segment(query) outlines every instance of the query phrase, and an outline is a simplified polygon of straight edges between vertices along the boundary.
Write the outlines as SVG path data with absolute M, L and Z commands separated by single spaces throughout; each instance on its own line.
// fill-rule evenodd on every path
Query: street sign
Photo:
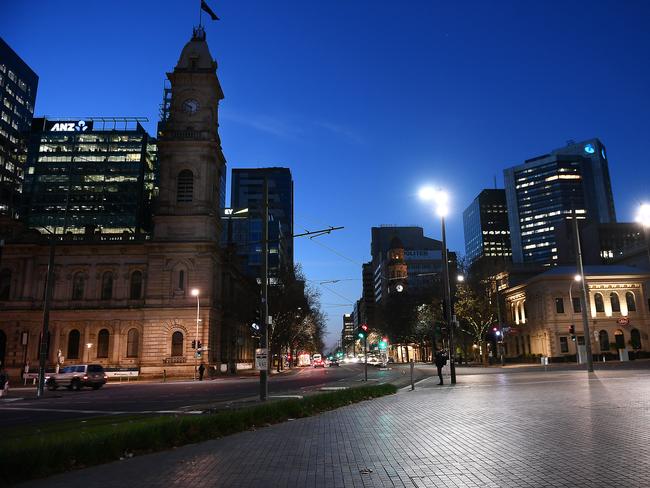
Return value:
M 268 366 L 267 365 L 267 348 L 256 348 L 255 353 L 255 366 L 257 370 L 266 370 Z

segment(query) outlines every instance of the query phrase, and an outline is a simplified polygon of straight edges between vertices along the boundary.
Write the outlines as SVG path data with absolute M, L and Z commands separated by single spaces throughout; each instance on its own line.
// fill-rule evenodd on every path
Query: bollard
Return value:
M 166 380 L 166 369 L 163 369 L 163 380 L 161 381 L 165 382 Z
M 411 359 L 410 364 L 410 370 L 411 386 L 411 390 L 412 392 L 415 388 L 414 383 L 414 361 L 415 360 Z

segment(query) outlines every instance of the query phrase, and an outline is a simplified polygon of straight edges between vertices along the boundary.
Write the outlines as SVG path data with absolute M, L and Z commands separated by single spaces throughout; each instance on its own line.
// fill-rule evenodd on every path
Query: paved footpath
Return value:
M 398 394 L 350 406 L 315 417 L 293 421 L 224 438 L 69 473 L 22 485 L 32 487 L 224 487 L 484 487 L 650 487 L 650 370 L 621 371 L 527 373 L 460 376 L 456 387 L 438 387 L 432 379 L 422 381 L 413 392 L 402 390 Z

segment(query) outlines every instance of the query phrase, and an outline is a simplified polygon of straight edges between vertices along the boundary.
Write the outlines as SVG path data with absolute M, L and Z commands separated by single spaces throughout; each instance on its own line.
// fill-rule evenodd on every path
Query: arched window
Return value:
M 596 312 L 604 312 L 604 302 L 602 294 L 598 293 L 597 292 L 594 296 L 594 300 L 595 304 Z
M 633 292 L 627 292 L 626 295 L 626 300 L 627 304 L 628 312 L 635 312 L 636 310 L 636 305 L 635 296 Z
M 0 273 L 0 300 L 9 300 L 10 296 L 11 280 L 11 270 L 4 268 Z
M 113 276 L 112 272 L 108 271 L 103 274 L 102 278 L 101 295 L 101 300 L 109 300 L 112 298 L 113 284 Z
M 180 270 L 178 274 L 178 290 L 184 290 L 185 288 L 185 272 L 184 270 Z
M 138 357 L 139 341 L 139 330 L 133 328 L 128 331 L 127 338 L 127 352 L 126 357 L 133 358 Z
M 142 272 L 138 271 L 134 271 L 131 276 L 130 287 L 130 299 L 140 299 L 142 294 L 142 285 L 143 277 Z
M 98 335 L 97 352 L 97 358 L 108 358 L 109 346 L 109 339 L 110 335 L 108 329 L 101 329 Z
M 613 312 L 619 312 L 619 314 L 621 310 L 620 307 L 620 303 L 619 298 L 617 293 L 613 292 L 611 293 L 610 294 L 610 300 L 612 311 Z
M 79 272 L 74 275 L 73 279 L 72 296 L 72 300 L 81 300 L 84 298 L 85 280 L 84 274 L 81 272 Z
M 80 334 L 79 330 L 73 329 L 69 334 L 68 338 L 67 359 L 79 359 Z
M 177 181 L 177 202 L 192 202 L 193 198 L 193 175 L 192 171 L 188 170 L 183 170 L 178 174 Z
M 625 349 L 625 342 L 624 335 L 623 331 L 619 329 L 615 333 L 615 341 L 617 349 Z
M 172 342 L 171 355 L 174 357 L 179 356 L 183 356 L 183 335 L 181 331 L 177 331 L 172 334 Z
M 607 331 L 602 329 L 599 333 L 599 337 L 600 349 L 602 351 L 610 351 L 609 338 Z
M 641 342 L 641 338 L 639 330 L 635 328 L 633 328 L 630 332 L 631 336 L 631 340 L 632 348 L 636 350 L 641 349 L 642 345 Z

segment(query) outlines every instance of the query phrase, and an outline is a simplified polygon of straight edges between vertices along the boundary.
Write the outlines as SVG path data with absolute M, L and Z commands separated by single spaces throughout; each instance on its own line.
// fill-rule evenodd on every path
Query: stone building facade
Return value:
M 584 343 L 580 298 L 581 290 L 580 283 L 575 281 L 575 267 L 557 267 L 531 278 L 522 284 L 503 290 L 507 313 L 506 322 L 510 329 L 505 338 L 507 357 L 513 358 L 528 355 L 543 355 L 559 360 L 577 355 L 577 346 Z M 585 266 L 585 274 L 589 290 L 588 312 L 593 354 L 599 359 L 619 357 L 619 349 L 631 352 L 650 351 L 650 303 L 649 299 L 650 271 L 626 266 Z M 572 340 L 569 329 L 571 325 L 575 326 L 576 341 Z
M 78 236 L 69 233 L 54 242 L 54 272 L 49 331 L 48 367 L 52 367 L 62 355 L 64 364 L 91 362 L 110 367 L 137 367 L 142 375 L 191 375 L 197 362 L 202 361 L 219 368 L 223 359 L 221 344 L 224 337 L 250 337 L 245 324 L 230 323 L 227 327 L 240 327 L 242 331 L 224 333 L 224 299 L 234 295 L 232 264 L 225 263 L 220 245 L 220 180 L 227 168 L 218 133 L 218 104 L 223 95 L 216 72 L 217 65 L 210 54 L 203 29 L 199 28 L 183 49 L 175 69 L 167 75 L 173 88 L 170 115 L 159 137 L 160 189 L 153 218 L 153 234 L 138 234 Z M 0 232 L 6 242 L 0 260 L 0 360 L 8 369 L 18 371 L 28 362 L 34 371 L 38 361 L 38 349 L 43 319 L 43 306 L 51 240 L 44 234 L 25 228 L 15 221 L 5 220 L 0 225 Z M 200 359 L 195 358 L 192 342 L 199 339 L 204 350 Z M 250 344 L 239 341 L 240 352 Z M 228 358 L 235 364 L 247 358 Z M 224 294 L 223 283 L 229 283 Z M 198 289 L 198 297 L 191 292 Z

